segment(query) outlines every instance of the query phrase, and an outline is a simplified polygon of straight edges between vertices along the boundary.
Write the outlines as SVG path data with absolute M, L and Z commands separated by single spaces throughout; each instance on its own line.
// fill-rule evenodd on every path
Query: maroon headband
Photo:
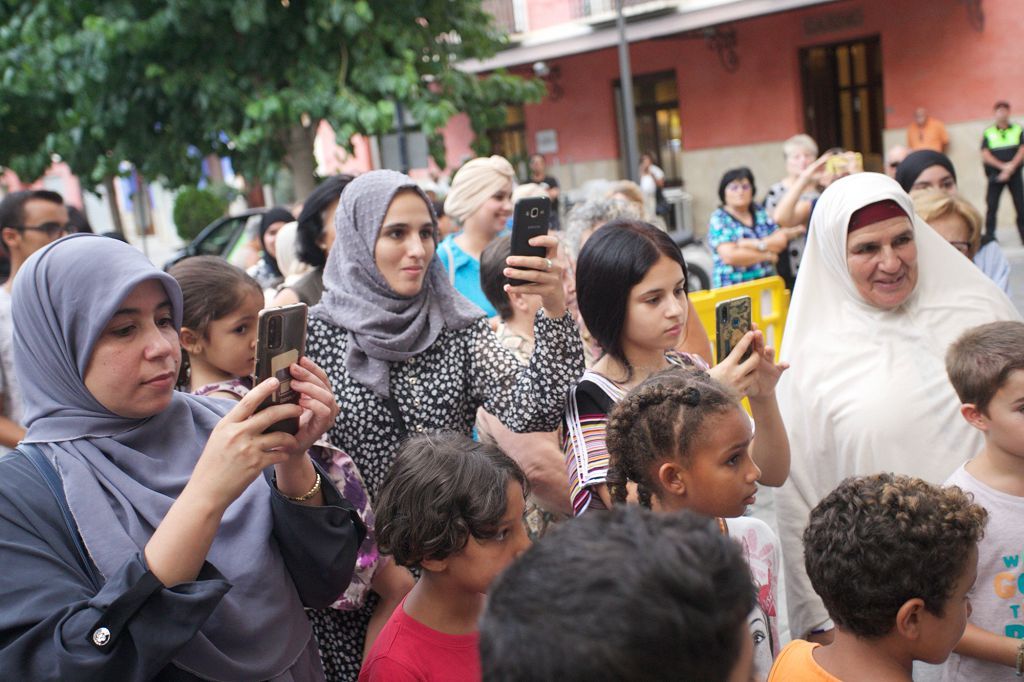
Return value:
M 895 217 L 907 217 L 906 211 L 894 200 L 883 200 L 878 202 L 870 204 L 859 209 L 852 214 L 849 223 L 848 232 L 852 232 L 858 229 Z

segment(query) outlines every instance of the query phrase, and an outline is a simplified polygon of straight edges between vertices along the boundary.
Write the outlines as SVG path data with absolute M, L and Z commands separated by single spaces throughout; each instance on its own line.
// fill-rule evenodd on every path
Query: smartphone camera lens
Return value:
M 282 324 L 281 317 L 277 316 L 270 317 L 268 328 L 268 345 L 271 349 L 280 347 L 282 340 Z
M 529 211 L 529 216 L 532 218 L 536 218 L 539 216 L 540 210 L 536 207 L 532 207 Z

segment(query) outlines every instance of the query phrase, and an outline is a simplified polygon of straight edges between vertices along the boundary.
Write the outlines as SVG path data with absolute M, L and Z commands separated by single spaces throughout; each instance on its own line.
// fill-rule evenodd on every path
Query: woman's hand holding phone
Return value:
M 551 318 L 561 318 L 566 312 L 565 294 L 562 284 L 562 268 L 558 255 L 559 241 L 554 235 L 542 235 L 531 238 L 529 242 L 531 246 L 546 248 L 546 257 L 524 256 L 509 256 L 504 274 L 508 279 L 525 281 L 527 284 L 516 286 L 505 284 L 505 291 L 510 293 L 531 294 L 541 296 L 544 313 Z
M 266 467 L 287 461 L 290 453 L 298 449 L 299 443 L 295 436 L 284 432 L 266 432 L 270 426 L 282 420 L 299 417 L 304 408 L 292 403 L 275 405 L 262 410 L 257 409 L 279 386 L 278 379 L 271 377 L 256 386 L 224 416 L 214 429 L 195 467 L 191 478 L 182 495 L 192 489 L 208 504 L 212 504 L 221 513 L 255 480 Z
M 709 374 L 718 381 L 730 387 L 738 393 L 745 396 L 754 379 L 754 375 L 761 360 L 761 356 L 752 351 L 746 359 L 742 358 L 752 346 L 755 338 L 761 332 L 747 331 L 723 360 L 710 369 Z
M 766 346 L 763 334 L 754 324 L 755 338 L 752 345 L 752 356 L 757 355 L 761 358 L 753 374 L 752 381 L 746 393 L 747 397 L 753 400 L 773 396 L 777 384 L 783 372 L 791 366 L 786 362 L 774 363 L 775 353 L 774 348 Z
M 290 370 L 292 377 L 292 388 L 300 394 L 299 405 L 302 409 L 299 421 L 299 430 L 295 435 L 297 449 L 289 454 L 297 455 L 306 453 L 324 434 L 334 423 L 340 409 L 335 399 L 326 372 L 307 357 L 302 357 L 299 362 L 291 365 Z

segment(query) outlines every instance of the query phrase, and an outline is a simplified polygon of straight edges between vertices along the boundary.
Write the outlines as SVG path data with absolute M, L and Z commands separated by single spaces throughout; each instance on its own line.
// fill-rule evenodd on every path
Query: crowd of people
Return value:
M 748 167 L 724 172 L 708 234 L 718 288 L 782 273 L 793 293 L 779 354 L 755 327 L 717 359 L 687 293 L 687 262 L 657 216 L 665 173 L 645 154 L 639 184 L 623 184 L 558 216 L 559 185 L 536 154 L 519 186 L 512 163 L 498 156 L 470 160 L 457 171 L 443 200 L 401 173 L 383 170 L 326 179 L 294 212 L 277 207 L 260 216 L 258 260 L 245 270 L 212 255 L 187 258 L 163 272 L 122 241 L 71 232 L 67 206 L 51 191 L 16 192 L 0 201 L 0 234 L 12 271 L 0 297 L 0 444 L 0 670 L 13 679 L 236 680 L 393 680 L 678 679 L 723 682 L 825 680 L 1011 680 L 1024 674 L 1018 514 L 1024 506 L 1024 323 L 1008 297 L 1009 264 L 977 210 L 958 194 L 956 170 L 939 148 L 912 151 L 887 175 L 863 171 L 859 155 L 844 149 L 819 154 L 813 139 L 799 134 L 785 143 L 786 176 L 760 202 Z M 305 355 L 286 369 L 298 403 L 263 406 L 282 380 L 253 378 L 260 310 L 298 302 L 309 306 Z M 515 199 L 546 195 L 555 207 L 549 233 L 530 240 L 544 256 L 514 255 L 507 233 Z M 760 487 L 775 488 L 776 524 L 751 516 Z M 920 111 L 918 141 L 946 145 L 945 131 Z M 1020 161 L 984 157 L 1009 182 Z M 295 434 L 269 427 L 296 418 Z

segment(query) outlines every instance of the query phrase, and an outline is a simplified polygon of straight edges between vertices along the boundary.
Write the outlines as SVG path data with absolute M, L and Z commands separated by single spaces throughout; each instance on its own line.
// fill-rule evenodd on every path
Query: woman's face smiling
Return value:
M 393 199 L 384 218 L 374 249 L 374 258 L 378 269 L 391 289 L 400 296 L 409 297 L 417 295 L 422 288 L 427 269 L 435 253 L 434 224 L 428 206 L 417 192 L 409 190 L 397 193 Z
M 162 284 L 156 280 L 148 280 L 137 285 L 123 301 L 96 341 L 84 375 L 85 386 L 97 401 L 113 414 L 130 418 L 146 418 L 160 413 L 171 402 L 181 360 L 178 333 L 174 325 L 170 300 Z
M 858 229 L 848 234 L 846 256 L 850 276 L 858 292 L 867 304 L 885 310 L 893 309 L 904 303 L 913 291 L 918 277 L 917 253 L 911 221 L 905 217 L 893 217 Z
M 475 229 L 491 236 L 496 236 L 506 229 L 508 219 L 511 215 L 513 208 L 511 198 L 513 190 L 512 180 L 508 180 L 505 185 L 485 200 L 475 212 L 466 218 L 464 227 L 468 229 Z

